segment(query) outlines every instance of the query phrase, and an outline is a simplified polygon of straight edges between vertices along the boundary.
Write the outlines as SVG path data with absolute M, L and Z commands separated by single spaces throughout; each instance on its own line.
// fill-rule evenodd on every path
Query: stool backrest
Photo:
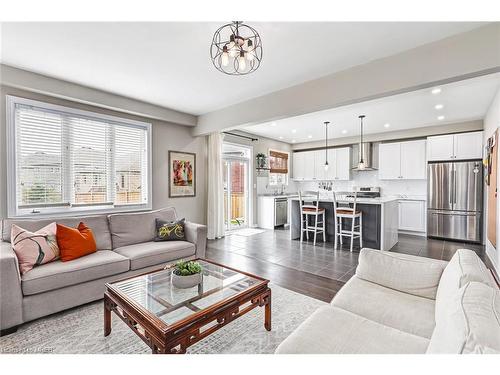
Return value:
M 354 213 L 356 212 L 357 198 L 357 191 L 351 192 L 344 192 L 334 192 L 334 203 L 336 210 L 339 209 L 346 211 L 349 211 Z
M 319 191 L 299 191 L 299 199 L 300 211 L 302 214 L 302 212 L 304 208 L 311 209 L 315 209 L 317 212 L 319 209 L 319 195 L 320 195 Z

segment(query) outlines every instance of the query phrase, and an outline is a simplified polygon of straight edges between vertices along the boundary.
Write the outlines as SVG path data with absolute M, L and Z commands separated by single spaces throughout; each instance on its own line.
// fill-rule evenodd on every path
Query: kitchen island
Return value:
M 388 251 L 398 242 L 398 225 L 399 221 L 398 214 L 398 198 L 394 197 L 382 197 L 378 198 L 357 198 L 357 209 L 361 210 L 363 214 L 363 247 L 366 247 Z M 335 230 L 333 204 L 332 198 L 320 197 L 319 206 L 325 209 L 325 217 L 326 237 L 327 241 L 334 243 L 334 236 Z M 290 239 L 294 240 L 300 238 L 300 207 L 298 197 L 289 198 Z M 350 220 L 344 219 L 345 230 L 350 224 Z M 349 243 L 350 239 L 344 236 L 344 243 Z M 321 233 L 318 237 L 318 242 L 323 240 Z M 347 202 L 339 201 L 339 203 L 349 203 Z M 358 243 L 356 238 L 355 245 Z

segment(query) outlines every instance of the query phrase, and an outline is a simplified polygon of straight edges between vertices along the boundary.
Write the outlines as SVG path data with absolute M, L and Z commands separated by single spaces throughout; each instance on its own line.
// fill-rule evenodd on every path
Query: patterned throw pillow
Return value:
M 36 266 L 58 259 L 60 253 L 56 238 L 57 227 L 55 222 L 54 222 L 35 232 L 30 232 L 14 224 L 11 226 L 11 243 L 14 251 L 18 259 L 21 274 L 24 274 Z
M 185 240 L 185 233 L 184 228 L 185 218 L 173 222 L 165 221 L 160 219 L 156 219 L 156 231 L 154 241 L 160 241 L 181 240 Z

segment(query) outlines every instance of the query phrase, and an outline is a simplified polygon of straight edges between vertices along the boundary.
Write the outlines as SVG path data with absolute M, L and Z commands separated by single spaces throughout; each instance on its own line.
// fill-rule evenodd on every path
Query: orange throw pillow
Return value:
M 97 251 L 94 235 L 91 230 L 81 221 L 76 229 L 59 224 L 57 224 L 57 230 L 56 235 L 57 241 L 60 251 L 60 258 L 63 262 L 73 260 Z

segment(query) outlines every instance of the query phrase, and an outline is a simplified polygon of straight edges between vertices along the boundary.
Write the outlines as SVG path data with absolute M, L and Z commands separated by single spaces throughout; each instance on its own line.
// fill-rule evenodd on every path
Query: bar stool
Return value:
M 309 241 L 309 232 L 314 232 L 314 245 L 316 244 L 317 234 L 322 232 L 323 238 L 323 242 L 326 242 L 325 231 L 325 209 L 319 207 L 319 192 L 305 191 L 306 192 L 299 191 L 299 200 L 301 221 L 300 222 L 300 241 L 303 242 L 303 233 L 306 232 L 306 237 Z M 314 222 L 314 226 L 309 225 L 309 219 L 312 215 Z M 321 218 L 321 222 L 317 220 Z M 317 225 L 321 223 L 321 227 Z
M 357 209 L 357 192 L 333 192 L 333 196 L 335 227 L 335 250 L 337 247 L 337 238 L 338 236 L 342 246 L 343 244 L 343 237 L 350 237 L 350 250 L 352 253 L 354 239 L 359 238 L 360 247 L 363 248 L 362 235 L 362 211 Z M 349 230 L 343 228 L 343 219 L 351 220 L 351 229 Z M 358 219 L 358 224 L 356 224 L 356 219 Z

